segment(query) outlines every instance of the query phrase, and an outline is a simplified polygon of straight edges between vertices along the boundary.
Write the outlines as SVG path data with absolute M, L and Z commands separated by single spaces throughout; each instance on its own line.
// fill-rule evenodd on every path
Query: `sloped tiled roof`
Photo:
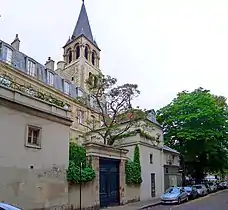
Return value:
M 97 47 L 98 47 L 96 42 L 95 41 L 93 37 L 92 32 L 89 21 L 85 5 L 83 1 L 80 13 L 75 27 L 72 35 L 72 39 L 75 39 L 83 35 L 84 36 L 92 43 Z
M 175 153 L 180 154 L 178 151 L 171 148 L 165 145 L 163 146 L 163 150 L 164 150 Z

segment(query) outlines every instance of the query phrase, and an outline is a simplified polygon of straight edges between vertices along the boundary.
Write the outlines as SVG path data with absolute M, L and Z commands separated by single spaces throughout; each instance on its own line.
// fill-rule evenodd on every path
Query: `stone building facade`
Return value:
M 166 146 L 164 146 L 163 149 L 164 168 L 164 190 L 165 190 L 172 186 L 181 186 L 182 182 L 182 175 L 183 174 L 179 173 L 180 165 L 180 153 L 175 150 L 170 148 Z
M 0 77 L 1 84 L 0 87 L 0 127 L 1 140 L 0 155 L 0 200 L 18 206 L 24 209 L 40 209 L 51 206 L 59 206 L 68 202 L 68 184 L 66 180 L 66 170 L 68 166 L 68 158 L 69 136 L 70 127 L 72 123 L 70 112 L 43 101 L 37 98 L 32 97 L 24 91 L 19 91 L 20 84 L 10 82 Z

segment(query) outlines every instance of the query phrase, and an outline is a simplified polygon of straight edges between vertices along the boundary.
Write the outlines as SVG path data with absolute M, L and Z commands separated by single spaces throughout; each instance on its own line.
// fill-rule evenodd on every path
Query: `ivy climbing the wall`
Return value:
M 142 180 L 141 175 L 141 170 L 140 157 L 139 146 L 137 145 L 136 144 L 134 152 L 134 156 L 133 161 L 129 160 L 126 161 L 125 169 L 126 177 L 126 183 L 129 184 L 141 184 Z
M 68 181 L 75 184 L 80 183 L 80 165 L 82 164 L 81 178 L 81 182 L 84 183 L 89 182 L 95 179 L 96 175 L 95 172 L 92 167 L 91 160 L 92 159 L 87 160 L 86 157 L 86 152 L 85 148 L 76 144 L 72 142 L 71 141 L 69 148 L 69 166 L 67 172 L 67 177 Z

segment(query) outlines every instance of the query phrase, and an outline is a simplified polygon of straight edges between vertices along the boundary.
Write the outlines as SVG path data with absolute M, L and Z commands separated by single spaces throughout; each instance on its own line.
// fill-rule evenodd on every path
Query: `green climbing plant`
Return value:
M 140 155 L 139 146 L 137 145 L 136 144 L 134 152 L 134 156 L 133 161 L 131 160 L 127 160 L 126 163 L 125 167 L 126 181 L 127 184 L 141 184 L 142 180 L 141 176 L 141 172 Z
M 160 140 L 155 138 L 155 137 L 147 133 L 140 129 L 135 129 L 137 130 L 130 131 L 120 135 L 117 137 L 115 138 L 117 139 L 121 139 L 137 135 L 138 132 L 140 136 L 152 141 L 154 143 L 155 143 L 159 144 L 160 142 Z
M 80 183 L 80 166 L 82 163 L 81 178 L 81 182 L 84 183 L 89 182 L 94 180 L 96 176 L 94 169 L 92 168 L 91 159 L 87 160 L 86 156 L 86 152 L 85 148 L 76 144 L 72 142 L 70 142 L 69 151 L 69 166 L 67 172 L 67 178 L 69 182 L 76 184 Z

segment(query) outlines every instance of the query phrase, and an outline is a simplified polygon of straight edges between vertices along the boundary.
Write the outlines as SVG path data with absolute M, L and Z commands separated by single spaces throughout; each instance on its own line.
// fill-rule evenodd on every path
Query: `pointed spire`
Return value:
M 72 35 L 72 39 L 75 39 L 82 35 L 83 35 L 91 42 L 96 46 L 98 47 L 93 37 L 92 32 L 89 21 L 86 9 L 84 2 L 84 0 L 82 0 L 82 4 L 81 9 L 78 20 Z

